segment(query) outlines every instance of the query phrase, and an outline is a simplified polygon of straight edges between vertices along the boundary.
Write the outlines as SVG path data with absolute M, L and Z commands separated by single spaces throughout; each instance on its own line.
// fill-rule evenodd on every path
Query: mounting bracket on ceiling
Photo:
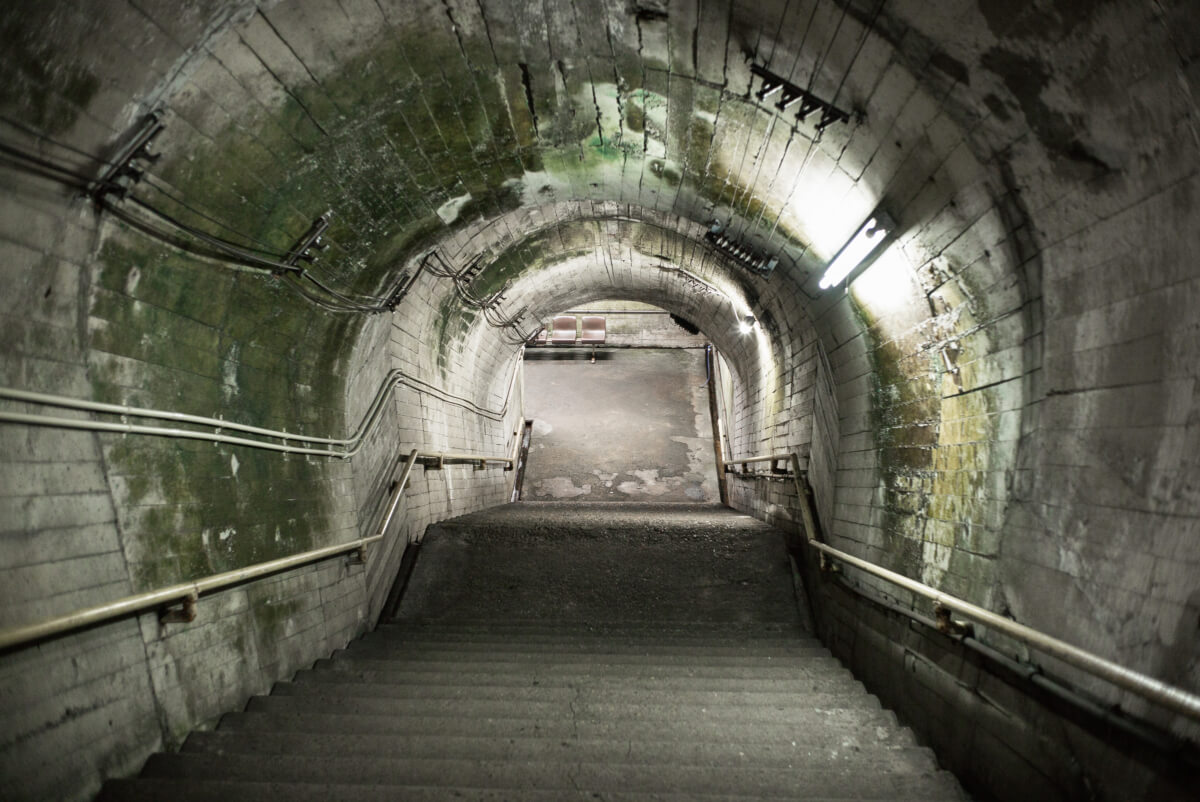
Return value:
M 482 270 L 484 254 L 480 253 L 473 259 L 457 274 L 457 278 L 462 281 L 468 283 L 472 281 L 479 273 Z
M 765 277 L 769 276 L 778 264 L 778 258 L 762 254 L 745 244 L 736 242 L 725 235 L 723 225 L 719 222 L 715 221 L 710 224 L 709 229 L 704 236 L 706 240 L 729 259 L 745 269 L 758 275 Z
M 788 81 L 760 65 L 752 64 L 750 68 L 752 75 L 761 78 L 762 84 L 755 96 L 762 101 L 779 91 L 781 96 L 775 107 L 780 111 L 786 111 L 798 102 L 800 104 L 795 116 L 799 122 L 803 122 L 815 112 L 820 111 L 820 116 L 815 126 L 818 134 L 837 122 L 845 123 L 850 120 L 850 114 L 815 96 L 807 90 Z
M 323 242 L 323 235 L 329 227 L 333 212 L 329 210 L 314 220 L 305 234 L 301 236 L 288 251 L 283 263 L 299 272 L 304 270 L 297 266 L 297 262 L 304 261 L 311 264 L 318 258 L 312 251 L 326 249 L 329 245 Z
M 118 199 L 124 199 L 132 186 L 140 181 L 144 175 L 144 168 L 139 166 L 135 162 L 157 162 L 161 154 L 149 152 L 148 148 L 153 140 L 166 127 L 162 122 L 162 113 L 156 110 L 146 115 L 126 144 L 117 152 L 109 163 L 109 167 L 88 189 L 88 195 L 99 205 L 110 195 L 116 195 Z

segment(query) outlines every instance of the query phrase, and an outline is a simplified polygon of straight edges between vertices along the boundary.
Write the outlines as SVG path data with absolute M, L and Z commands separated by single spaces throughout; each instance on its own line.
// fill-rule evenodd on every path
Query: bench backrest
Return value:
M 598 316 L 583 316 L 581 324 L 581 338 L 584 343 L 604 343 L 606 336 L 606 318 Z
M 576 319 L 574 316 L 565 315 L 554 317 L 552 324 L 551 339 L 552 343 L 574 343 L 576 340 Z

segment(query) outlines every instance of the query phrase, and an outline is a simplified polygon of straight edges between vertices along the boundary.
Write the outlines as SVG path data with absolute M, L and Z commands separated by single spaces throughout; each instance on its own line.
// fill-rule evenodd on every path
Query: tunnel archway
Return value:
M 501 309 L 533 318 L 597 297 L 644 299 L 694 320 L 732 361 L 747 412 L 732 441 L 738 454 L 797 449 L 805 454 L 819 518 L 833 544 L 1187 688 L 1197 688 L 1196 607 L 1195 244 L 1194 8 L 1185 3 L 895 4 L 884 2 L 659 3 L 357 2 L 256 3 L 206 0 L 178 9 L 117 2 L 86 10 L 56 1 L 5 10 L 3 120 L 4 385 L 76 398 L 214 417 L 310 436 L 340 436 L 360 423 L 392 369 L 406 372 L 383 420 L 351 463 L 4 422 L 6 471 L 13 491 L 3 522 L 23 540 L 4 549 L 6 625 L 358 535 L 371 528 L 398 442 L 508 452 L 520 396 L 508 390 L 519 338 L 504 339 L 441 278 L 423 275 L 393 311 L 369 316 L 292 295 L 287 278 L 171 243 L 224 236 L 245 250 L 284 259 L 314 218 L 332 209 L 327 251 L 306 272 L 359 305 L 380 306 L 431 251 L 459 268 L 478 262 L 481 295 L 513 281 Z M 113 637 L 147 702 L 126 715 L 162 743 L 365 624 L 386 570 L 370 577 L 320 575 L 336 610 L 317 613 L 300 593 L 308 580 L 245 592 L 259 613 L 212 622 L 254 655 L 241 670 L 228 649 L 210 662 L 189 638 L 158 642 L 145 621 Z M 80 689 L 68 679 L 44 693 L 35 657 L 10 669 L 33 710 L 17 741 L 40 757 L 47 737 L 92 741 L 86 723 L 62 722 L 50 698 Z M 101 211 L 78 193 L 109 168 L 148 111 L 163 114 L 147 176 Z M 434 474 L 418 477 L 409 528 L 491 503 L 503 482 Z M 823 268 L 877 209 L 896 220 L 890 248 L 843 289 L 818 290 Z M 118 736 L 69 782 L 82 789 L 146 753 L 146 737 Z M 734 505 L 767 520 L 794 526 L 797 512 L 777 487 L 738 484 Z M 744 250 L 779 260 L 768 278 L 749 273 L 703 239 L 714 224 Z M 1147 705 L 1065 668 L 1072 681 L 1140 714 Z M 838 643 L 883 643 L 855 607 Z M 760 324 L 748 339 L 728 325 L 743 306 Z M 907 658 L 863 645 L 862 664 Z M 215 667 L 235 678 L 218 690 L 201 681 Z M 45 411 L 25 401 L 8 404 L 15 415 Z M 1195 726 L 1160 716 L 1178 734 Z M 70 658 L 65 644 L 39 659 Z

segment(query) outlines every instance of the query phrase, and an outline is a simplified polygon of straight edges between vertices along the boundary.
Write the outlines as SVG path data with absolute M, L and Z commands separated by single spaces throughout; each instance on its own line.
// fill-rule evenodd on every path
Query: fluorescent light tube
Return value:
M 867 258 L 884 239 L 889 232 L 881 215 L 871 218 L 862 226 L 851 241 L 846 245 L 829 266 L 818 284 L 822 290 L 838 284 L 846 278 L 861 262 Z

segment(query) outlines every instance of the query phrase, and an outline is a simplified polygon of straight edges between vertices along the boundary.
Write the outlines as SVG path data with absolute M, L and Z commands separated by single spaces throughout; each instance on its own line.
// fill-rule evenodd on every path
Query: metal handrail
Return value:
M 463 463 L 480 463 L 481 467 L 485 467 L 489 463 L 505 463 L 507 468 L 513 465 L 513 458 L 461 453 L 422 452 L 418 457 L 419 461 L 433 462 L 437 465 Z
M 811 501 L 811 492 L 806 473 L 801 469 L 799 454 L 793 453 L 784 455 L 728 460 L 727 465 L 769 461 L 774 462 L 791 461 L 791 477 L 795 484 L 805 531 L 807 545 L 822 554 L 857 568 L 932 601 L 935 605 L 965 616 L 1063 661 L 1170 710 L 1200 722 L 1200 696 L 1133 670 L 1035 629 L 999 615 L 988 610 L 828 545 L 819 541 Z M 730 472 L 734 475 L 755 476 Z
M 763 455 L 733 460 L 725 460 L 726 465 L 741 464 L 745 465 L 750 464 L 767 462 L 774 463 L 786 461 L 790 461 L 796 455 L 788 454 L 781 455 Z M 733 471 L 726 471 L 731 473 Z
M 488 464 L 513 463 L 507 458 L 449 452 L 422 452 L 414 448 L 407 456 L 400 478 L 392 490 L 387 510 L 373 535 L 264 562 L 182 583 L 124 597 L 102 604 L 79 609 L 72 612 L 33 623 L 0 630 L 0 651 L 51 636 L 132 614 L 180 603 L 184 605 L 184 622 L 194 619 L 194 606 L 200 595 L 289 569 L 317 562 L 343 554 L 357 551 L 364 560 L 366 547 L 383 539 L 392 521 L 415 464 L 423 458 L 440 458 L 461 462 L 477 462 L 484 466 Z
M 499 410 L 486 409 L 466 399 L 458 399 L 448 392 L 408 375 L 398 368 L 388 373 L 358 427 L 346 438 L 312 436 L 186 413 L 101 402 L 0 386 L 0 399 L 120 416 L 121 423 L 12 412 L 0 410 L 0 421 L 72 429 L 193 439 L 295 454 L 349 458 L 358 453 L 381 418 L 389 392 L 401 384 L 420 392 L 451 398 L 448 402 L 465 404 L 478 414 L 499 420 L 507 413 L 518 371 L 515 367 L 510 378 L 503 407 Z M 214 431 L 204 431 L 130 423 L 127 418 L 140 418 L 190 424 L 208 427 Z M 275 443 L 222 433 L 232 431 L 282 441 Z

